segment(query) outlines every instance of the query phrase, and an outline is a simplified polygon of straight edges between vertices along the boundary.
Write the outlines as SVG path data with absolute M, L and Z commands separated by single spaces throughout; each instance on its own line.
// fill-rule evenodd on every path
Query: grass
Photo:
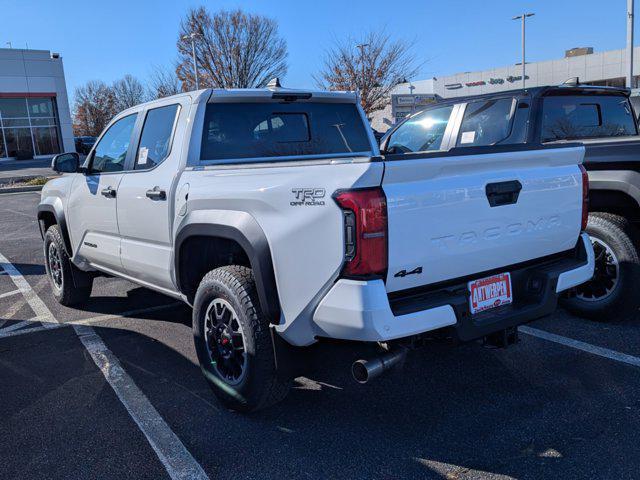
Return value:
M 21 183 L 26 186 L 41 186 L 45 184 L 50 179 L 46 177 L 36 177 L 25 181 Z
M 50 178 L 44 177 L 35 177 L 31 178 L 27 178 L 7 183 L 0 183 L 0 189 L 12 188 L 16 187 L 35 186 L 42 186 L 47 183 Z
M 40 186 L 45 184 L 50 179 L 46 177 L 37 177 L 25 181 L 24 183 L 23 181 L 23 185 L 28 186 Z

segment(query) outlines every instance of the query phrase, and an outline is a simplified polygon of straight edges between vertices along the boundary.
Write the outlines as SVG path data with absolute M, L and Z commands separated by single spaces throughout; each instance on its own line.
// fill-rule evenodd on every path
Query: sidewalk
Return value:
M 56 175 L 51 168 L 51 157 L 29 160 L 18 160 L 0 161 L 0 184 L 12 183 L 17 180 L 22 178 L 37 177 L 48 177 Z

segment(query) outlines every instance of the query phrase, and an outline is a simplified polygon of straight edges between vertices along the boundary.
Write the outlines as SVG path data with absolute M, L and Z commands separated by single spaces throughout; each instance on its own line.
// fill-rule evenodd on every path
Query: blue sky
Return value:
M 520 59 L 520 24 L 510 18 L 524 11 L 536 12 L 536 16 L 529 20 L 527 32 L 527 61 L 545 60 L 562 57 L 565 49 L 580 46 L 593 46 L 596 51 L 624 48 L 626 31 L 626 0 L 439 0 L 364 1 L 360 0 L 220 0 L 210 1 L 172 0 L 109 0 L 105 1 L 33 0 L 0 0 L 0 47 L 10 40 L 15 48 L 29 47 L 60 52 L 63 56 L 69 93 L 77 86 L 92 78 L 110 82 L 129 72 L 144 81 L 155 65 L 168 65 L 175 59 L 175 45 L 179 22 L 190 7 L 204 5 L 211 10 L 241 7 L 247 11 L 268 15 L 278 21 L 281 35 L 287 40 L 289 49 L 289 72 L 283 82 L 286 87 L 314 87 L 312 75 L 320 67 L 324 49 L 335 39 L 358 35 L 370 29 L 384 28 L 393 36 L 415 42 L 416 58 L 425 63 L 417 79 L 513 64 Z

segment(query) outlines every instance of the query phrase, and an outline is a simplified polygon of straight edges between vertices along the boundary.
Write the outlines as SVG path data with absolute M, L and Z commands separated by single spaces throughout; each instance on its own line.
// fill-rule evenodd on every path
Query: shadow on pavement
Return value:
M 19 272 L 24 276 L 36 276 L 45 274 L 45 268 L 43 264 L 34 264 L 18 263 L 14 263 L 13 266 L 18 269 Z M 0 266 L 0 272 L 2 269 Z
M 522 478 L 562 477 L 619 478 L 640 465 L 632 443 L 620 444 L 619 435 L 636 435 L 640 420 L 627 405 L 638 405 L 638 377 L 635 370 L 632 384 L 626 368 L 528 339 L 508 350 L 489 350 L 475 343 L 453 348 L 437 344 L 411 353 L 403 371 L 380 378 L 370 385 L 361 386 L 350 380 L 349 365 L 370 351 L 359 344 L 318 344 L 309 350 L 310 367 L 281 404 L 247 416 L 226 411 L 215 399 L 199 371 L 191 343 L 190 328 L 181 328 L 185 349 L 176 349 L 145 335 L 99 327 L 98 332 L 196 459 L 209 471 L 223 478 L 460 478 L 473 470 Z M 628 458 L 627 463 L 610 463 L 609 457 Z

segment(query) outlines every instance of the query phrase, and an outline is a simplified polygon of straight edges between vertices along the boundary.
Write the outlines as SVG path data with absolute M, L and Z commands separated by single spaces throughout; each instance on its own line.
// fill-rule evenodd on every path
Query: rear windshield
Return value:
M 343 103 L 300 103 L 210 103 L 206 108 L 201 155 L 201 160 L 242 159 L 318 155 L 339 155 L 359 153 L 370 154 L 371 150 L 368 135 L 356 105 Z
M 544 98 L 542 126 L 542 141 L 549 141 L 570 139 L 591 138 L 636 135 L 635 121 L 627 98 L 622 96 L 551 96 Z

